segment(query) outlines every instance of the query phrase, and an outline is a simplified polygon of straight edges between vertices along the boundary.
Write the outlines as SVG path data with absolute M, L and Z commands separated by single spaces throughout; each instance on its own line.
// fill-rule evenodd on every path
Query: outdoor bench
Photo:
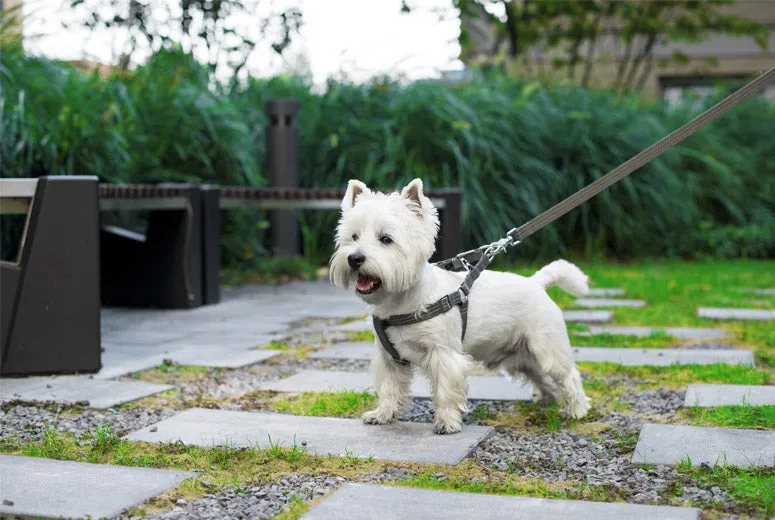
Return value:
M 0 214 L 27 215 L 17 259 L 0 262 L 0 375 L 70 372 L 93 372 L 100 369 L 100 306 L 98 196 L 99 186 L 97 177 L 67 176 L 46 176 L 35 179 L 0 179 Z

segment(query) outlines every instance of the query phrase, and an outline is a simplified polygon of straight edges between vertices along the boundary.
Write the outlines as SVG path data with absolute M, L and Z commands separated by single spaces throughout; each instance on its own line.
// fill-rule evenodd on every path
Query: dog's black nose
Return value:
M 359 252 L 349 254 L 348 258 L 348 262 L 349 266 L 353 269 L 357 269 L 361 267 L 365 261 L 365 256 Z

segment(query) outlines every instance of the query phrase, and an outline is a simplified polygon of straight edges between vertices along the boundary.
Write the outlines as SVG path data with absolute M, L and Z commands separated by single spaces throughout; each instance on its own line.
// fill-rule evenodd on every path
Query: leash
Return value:
M 439 267 L 451 271 L 468 271 L 467 275 L 458 290 L 444 296 L 433 304 L 413 313 L 394 315 L 382 320 L 373 316 L 373 326 L 383 348 L 397 364 L 406 365 L 411 364 L 401 357 L 386 334 L 387 327 L 415 324 L 430 319 L 447 312 L 455 307 L 459 307 L 462 320 L 462 336 L 464 340 L 467 324 L 468 298 L 472 285 L 497 255 L 518 244 L 523 240 L 582 204 L 686 139 L 739 104 L 762 90 L 775 79 L 775 68 L 772 68 L 689 122 L 661 139 L 616 168 L 517 228 L 512 228 L 499 240 L 478 248 L 461 253 L 451 258 L 435 263 Z
M 437 262 L 436 265 L 446 270 L 457 271 L 469 270 L 471 265 L 477 263 L 489 249 L 498 244 L 505 244 L 503 250 L 518 244 L 523 240 L 582 204 L 686 139 L 742 102 L 761 91 L 770 83 L 775 82 L 775 68 L 772 68 L 744 86 L 678 129 L 658 141 L 616 168 L 532 219 L 518 228 L 512 228 L 501 240 L 482 247 L 461 253 L 452 258 Z

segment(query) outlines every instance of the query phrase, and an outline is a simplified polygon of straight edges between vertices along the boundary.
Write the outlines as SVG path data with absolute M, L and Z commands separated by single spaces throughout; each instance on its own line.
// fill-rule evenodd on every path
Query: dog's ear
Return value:
M 416 178 L 409 183 L 406 187 L 404 187 L 401 193 L 402 197 L 407 198 L 417 203 L 422 208 L 423 186 L 422 179 Z
M 368 187 L 362 182 L 358 180 L 353 179 L 349 180 L 346 192 L 341 204 L 342 212 L 346 212 L 354 206 L 358 196 L 364 193 L 371 193 Z

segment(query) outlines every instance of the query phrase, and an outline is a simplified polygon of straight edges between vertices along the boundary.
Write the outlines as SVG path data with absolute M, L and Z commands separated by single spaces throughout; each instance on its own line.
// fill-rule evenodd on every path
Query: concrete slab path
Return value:
M 308 370 L 303 370 L 287 378 L 262 384 L 260 389 L 284 392 L 339 392 L 344 391 L 375 392 L 374 379 L 370 373 L 362 372 L 351 372 Z M 519 400 L 531 400 L 533 395 L 532 387 L 520 385 L 502 376 L 470 376 L 468 380 L 469 386 L 468 398 L 474 400 L 510 401 Z M 412 383 L 410 393 L 411 397 L 426 398 L 432 398 L 429 380 L 424 376 L 416 375 Z
M 704 463 L 711 465 L 722 464 L 745 467 L 752 466 L 775 466 L 775 431 L 770 431 L 657 424 L 648 423 L 643 425 L 632 459 L 633 464 L 656 464 L 677 465 L 688 457 L 694 467 Z
M 59 376 L 51 377 L 9 378 L 0 380 L 0 401 L 9 401 L 15 399 L 27 401 L 51 401 L 65 404 L 86 403 L 93 408 L 110 408 L 123 403 L 129 402 L 173 388 L 172 386 L 130 381 L 110 381 L 84 376 Z
M 736 406 L 748 405 L 752 406 L 775 405 L 775 386 L 769 385 L 758 386 L 754 385 L 695 384 L 690 384 L 687 388 L 684 405 L 686 407 L 703 407 Z
M 456 464 L 469 454 L 478 444 L 493 432 L 491 427 L 464 425 L 462 432 L 452 435 L 438 435 L 433 433 L 431 423 L 396 422 L 389 425 L 366 425 L 359 419 L 296 416 L 280 414 L 194 408 L 186 410 L 170 418 L 130 434 L 126 438 L 132 441 L 159 442 L 167 443 L 180 441 L 186 444 L 208 447 L 218 446 L 268 448 L 270 444 L 286 447 L 296 446 L 318 455 L 352 456 L 362 458 L 423 463 Z
M 350 520 L 404 520 L 413 519 L 436 520 L 465 520 L 478 519 L 501 520 L 576 520 L 593 518 L 599 520 L 700 520 L 700 511 L 696 508 L 545 499 L 537 498 L 445 491 L 394 486 L 348 483 L 327 497 L 300 518 L 304 520 L 327 520 L 335 518 L 346 518 Z
M 106 464 L 94 464 L 26 457 L 0 455 L 0 513 L 17 516 L 56 518 L 113 518 L 124 510 L 145 502 L 188 479 L 196 476 L 195 472 L 172 471 L 146 468 L 117 466 Z

